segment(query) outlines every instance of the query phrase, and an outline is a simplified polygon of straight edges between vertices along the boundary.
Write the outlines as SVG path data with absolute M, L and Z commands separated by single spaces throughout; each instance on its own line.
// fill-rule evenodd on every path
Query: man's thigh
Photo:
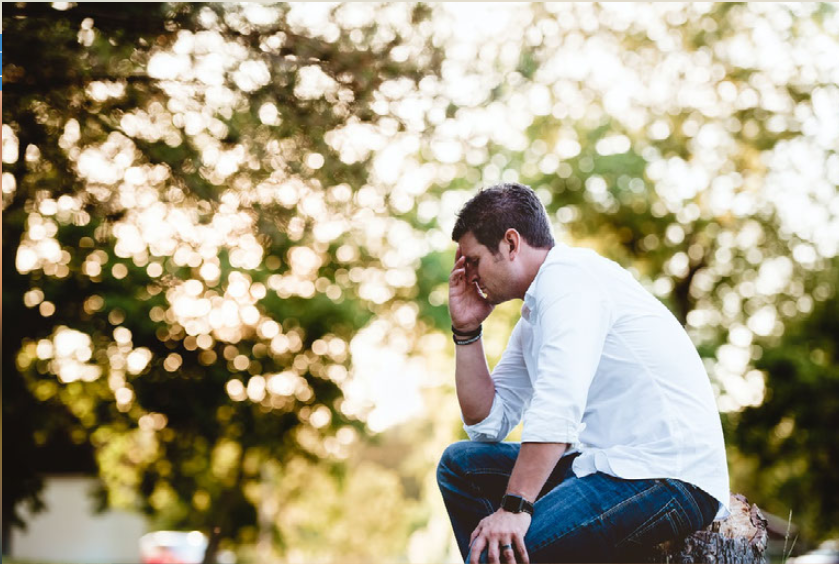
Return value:
M 498 509 L 501 499 L 505 492 L 521 446 L 520 442 L 505 442 L 491 443 L 472 441 L 461 441 L 448 446 L 441 460 L 442 467 L 468 481 L 474 493 L 490 502 L 492 507 L 488 508 L 490 513 Z M 560 484 L 565 477 L 574 475 L 570 469 L 573 460 L 579 454 L 572 454 L 561 459 L 548 478 L 539 497 L 543 496 Z
M 536 503 L 534 518 L 526 537 L 526 544 L 533 562 L 593 561 L 602 562 L 630 559 L 646 547 L 668 540 L 682 537 L 702 527 L 705 519 L 686 485 L 674 480 L 653 479 L 645 480 L 622 480 L 600 472 L 581 478 L 570 476 Z

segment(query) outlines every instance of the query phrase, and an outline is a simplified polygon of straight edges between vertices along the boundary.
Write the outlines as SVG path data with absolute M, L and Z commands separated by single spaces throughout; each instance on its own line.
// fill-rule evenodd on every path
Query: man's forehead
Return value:
M 480 244 L 471 232 L 468 232 L 463 235 L 459 241 L 461 252 L 464 256 L 477 256 L 486 248 L 481 244 Z

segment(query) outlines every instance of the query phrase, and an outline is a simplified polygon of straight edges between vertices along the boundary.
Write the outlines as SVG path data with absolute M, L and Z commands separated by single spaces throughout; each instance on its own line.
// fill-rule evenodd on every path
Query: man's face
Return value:
M 489 303 L 498 304 L 512 299 L 513 295 L 512 272 L 503 252 L 493 255 L 487 247 L 479 243 L 471 232 L 467 232 L 459 241 L 461 253 L 466 259 L 466 278 L 469 283 L 477 283 Z

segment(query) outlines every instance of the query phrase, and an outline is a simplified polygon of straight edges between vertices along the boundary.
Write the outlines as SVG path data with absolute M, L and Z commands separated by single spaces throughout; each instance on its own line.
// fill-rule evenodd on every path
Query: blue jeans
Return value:
M 665 541 L 681 538 L 710 524 L 713 520 L 719 505 L 716 499 L 693 485 L 674 479 L 622 479 L 598 472 L 578 479 L 570 467 L 575 454 L 563 457 L 552 472 L 536 501 L 534 515 L 524 541 L 532 562 L 590 562 L 637 561 L 644 549 Z M 498 510 L 520 448 L 520 443 L 489 443 L 463 441 L 450 445 L 444 453 L 437 469 L 437 479 L 461 554 L 468 561 L 470 536 L 480 520 Z M 484 550 L 479 560 L 486 562 L 488 553 Z

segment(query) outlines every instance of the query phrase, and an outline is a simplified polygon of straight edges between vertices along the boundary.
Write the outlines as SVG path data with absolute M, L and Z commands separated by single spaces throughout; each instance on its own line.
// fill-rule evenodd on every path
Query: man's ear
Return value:
M 517 230 L 510 228 L 505 233 L 503 243 L 507 248 L 510 258 L 513 259 L 518 255 L 521 249 L 521 237 Z

